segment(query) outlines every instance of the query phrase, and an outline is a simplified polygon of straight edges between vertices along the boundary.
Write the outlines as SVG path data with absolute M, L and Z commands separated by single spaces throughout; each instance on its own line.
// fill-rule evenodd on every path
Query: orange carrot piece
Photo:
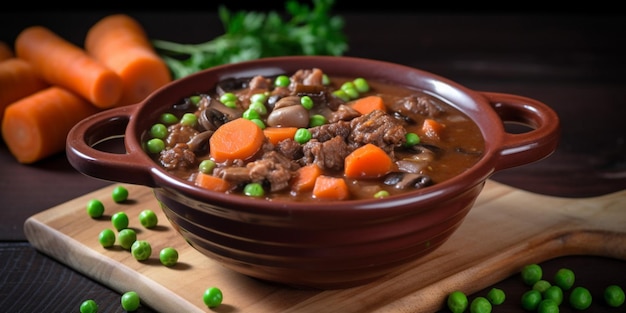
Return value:
M 317 177 L 313 190 L 313 196 L 318 199 L 329 200 L 343 200 L 347 199 L 350 195 L 348 187 L 344 179 L 339 177 L 334 177 L 322 175 Z
M 2 119 L 4 109 L 10 104 L 22 98 L 30 95 L 49 86 L 36 72 L 29 63 L 21 59 L 15 58 L 11 58 L 6 60 L 0 61 L 0 122 Z
M 263 131 L 264 135 L 268 138 L 269 142 L 275 145 L 281 141 L 285 139 L 291 138 L 293 139 L 296 132 L 297 132 L 298 128 L 294 127 L 266 127 Z
M 367 114 L 375 110 L 379 110 L 386 111 L 386 108 L 382 97 L 373 95 L 372 96 L 368 96 L 354 100 L 348 105 L 362 114 Z
M 383 176 L 391 171 L 393 164 L 391 157 L 381 148 L 373 144 L 366 144 L 356 149 L 345 158 L 344 173 L 346 177 L 353 178 L 374 178 Z
M 196 185 L 209 190 L 220 192 L 225 192 L 231 188 L 230 183 L 222 178 L 200 172 L 198 172 L 195 181 Z
M 442 138 L 443 130 L 445 127 L 445 125 L 433 119 L 426 118 L 423 122 L 421 130 L 423 134 L 424 135 L 430 138 L 434 139 L 439 140 Z
M 315 184 L 316 179 L 323 174 L 323 173 L 320 167 L 314 163 L 312 163 L 299 168 L 296 172 L 296 175 L 291 182 L 292 190 L 298 192 L 307 191 L 312 190 Z
M 79 121 L 98 112 L 98 109 L 83 98 L 61 87 L 52 86 L 21 99 L 11 104 L 6 108 L 2 124 L 2 136 L 10 151 L 18 162 L 26 164 L 33 163 L 51 155 L 65 150 L 66 138 L 71 128 Z
M 85 41 L 85 50 L 89 54 L 115 72 L 121 77 L 123 84 L 123 90 L 117 106 L 139 103 L 154 91 L 172 80 L 169 69 L 164 61 L 155 52 L 142 25 L 136 19 L 124 14 L 114 14 L 105 17 L 97 22 L 88 30 Z
M 246 160 L 255 154 L 261 147 L 265 141 L 265 137 L 261 128 L 256 123 L 244 118 L 238 118 L 223 125 L 216 130 L 209 140 L 210 156 L 217 162 L 223 162 L 227 160 L 232 160 L 237 159 Z
M 85 98 L 94 105 L 103 109 L 115 106 L 118 102 L 122 93 L 122 80 L 116 73 L 87 54 L 84 50 L 59 36 L 49 29 L 42 26 L 30 26 L 19 33 L 15 42 L 16 55 L 29 62 L 44 80 L 51 84 L 63 87 Z
M 14 57 L 15 57 L 14 53 L 12 49 L 6 42 L 2 41 L 0 41 L 0 61 L 10 59 Z

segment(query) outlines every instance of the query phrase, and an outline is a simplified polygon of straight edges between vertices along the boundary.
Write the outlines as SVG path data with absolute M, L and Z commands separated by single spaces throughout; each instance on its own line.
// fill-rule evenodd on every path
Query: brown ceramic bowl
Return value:
M 272 58 L 215 67 L 173 82 L 156 91 L 141 103 L 108 110 L 82 121 L 71 130 L 67 143 L 67 156 L 72 166 L 84 174 L 106 180 L 152 187 L 170 222 L 195 249 L 235 271 L 260 279 L 298 287 L 329 289 L 350 287 L 373 281 L 401 266 L 433 251 L 443 244 L 462 223 L 488 178 L 497 171 L 541 160 L 555 151 L 559 137 L 559 120 L 555 112 L 541 102 L 517 95 L 474 91 L 449 80 L 417 69 L 381 61 L 343 57 L 315 57 L 305 56 Z M 227 78 L 291 73 L 298 69 L 318 67 L 330 75 L 365 78 L 401 84 L 427 91 L 453 104 L 477 123 L 486 141 L 485 154 L 477 164 L 462 174 L 433 186 L 385 199 L 317 203 L 275 202 L 208 191 L 168 174 L 143 151 L 139 136 L 156 120 L 158 115 L 173 103 L 198 91 L 208 90 L 221 80 Z M 94 148 L 95 143 L 123 134 L 126 154 L 113 153 Z M 522 123 L 533 129 L 519 134 L 505 131 L 505 123 Z

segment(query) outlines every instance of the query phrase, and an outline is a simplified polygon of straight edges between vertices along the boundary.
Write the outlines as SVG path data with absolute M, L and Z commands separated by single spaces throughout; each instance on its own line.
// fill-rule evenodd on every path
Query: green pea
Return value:
M 309 125 L 312 127 L 320 126 L 325 124 L 327 123 L 327 119 L 323 115 L 317 114 L 313 114 L 315 115 L 310 116 Z
M 115 233 L 112 229 L 106 228 L 99 233 L 99 243 L 100 243 L 102 247 L 107 248 L 114 246 L 116 239 Z
M 220 102 L 224 103 L 225 104 L 227 102 L 232 102 L 236 103 L 238 99 L 236 95 L 235 94 L 231 92 L 229 92 L 222 94 L 220 97 Z
M 346 102 L 351 100 L 350 96 L 343 90 L 339 89 L 332 92 L 332 95 Z
M 564 290 L 569 290 L 574 284 L 575 280 L 575 276 L 574 272 L 570 269 L 566 268 L 560 268 L 555 274 L 553 280 L 554 280 L 554 284 L 560 287 Z
M 332 82 L 331 81 L 328 75 L 327 74 L 323 74 L 322 77 L 322 84 L 324 85 L 328 85 Z
M 278 75 L 280 76 L 276 77 L 274 84 L 278 87 L 285 87 L 289 86 L 290 82 L 290 78 L 288 76 L 284 75 Z
M 543 292 L 542 293 L 542 298 L 545 299 L 550 299 L 554 300 L 559 306 L 562 303 L 563 299 L 563 291 L 560 287 L 556 285 L 552 285 Z
M 411 132 L 410 132 L 405 135 L 405 144 L 403 144 L 407 147 L 411 147 L 416 145 L 420 143 L 421 140 L 418 134 Z
M 219 288 L 215 287 L 210 287 L 205 290 L 205 291 L 203 295 L 203 301 L 207 307 L 212 308 L 218 307 L 222 302 L 223 300 L 223 294 L 221 290 Z
M 359 92 L 355 89 L 357 88 L 351 87 L 353 88 L 347 88 L 343 89 L 343 90 L 350 100 L 353 100 L 358 98 L 359 96 Z
M 603 297 L 606 304 L 611 307 L 617 308 L 624 304 L 626 296 L 624 290 L 618 285 L 610 285 L 605 288 L 603 293 Z
M 222 103 L 227 107 L 232 108 L 237 108 L 237 102 L 235 101 L 227 101 L 225 102 Z
M 522 280 L 526 285 L 531 286 L 538 281 L 542 279 L 543 274 L 542 269 L 538 264 L 529 264 L 525 266 L 524 266 L 521 271 L 521 276 Z
M 487 295 L 487 299 L 494 305 L 499 305 L 503 303 L 504 303 L 506 297 L 505 293 L 502 289 L 496 288 L 491 288 Z
M 256 93 L 258 94 L 254 94 L 250 97 L 250 101 L 251 103 L 258 102 L 262 104 L 265 103 L 268 97 L 265 93 Z
M 139 220 L 142 225 L 146 228 L 154 228 L 158 223 L 158 218 L 155 212 L 149 209 L 148 209 L 141 211 L 139 215 Z
M 98 310 L 98 306 L 94 299 L 90 299 L 82 302 L 80 306 L 80 313 L 96 313 Z
M 189 99 L 191 102 L 193 104 L 197 106 L 201 99 L 201 97 L 197 95 L 189 97 Z
M 163 113 L 160 117 L 160 119 L 159 119 L 163 124 L 168 125 L 174 124 L 178 122 L 178 119 L 174 114 L 170 113 Z
M 592 296 L 590 292 L 587 288 L 578 286 L 573 289 L 570 293 L 569 298 L 569 303 L 572 308 L 579 310 L 585 310 L 591 305 L 592 301 Z
M 266 115 L 267 113 L 267 109 L 263 103 L 262 102 L 254 101 L 256 102 L 251 102 L 251 103 L 248 109 L 256 111 L 259 115 Z
M 165 125 L 161 123 L 157 123 L 152 126 L 150 130 L 150 133 L 153 138 L 158 138 L 162 139 L 166 138 L 168 134 L 168 130 L 166 126 Z
M 206 174 L 211 174 L 214 169 L 216 166 L 216 162 L 212 160 L 208 159 L 201 161 L 199 165 L 199 171 Z
M 314 105 L 314 102 L 310 96 L 302 96 L 300 100 L 301 105 L 308 110 L 312 109 Z
M 251 197 L 263 197 L 265 193 L 264 189 L 260 183 L 248 183 L 244 188 L 244 194 Z
M 196 115 L 192 113 L 185 113 L 182 117 L 180 121 L 180 123 L 187 126 L 194 127 L 197 125 L 198 121 L 198 119 Z
M 265 129 L 266 127 L 265 123 L 259 118 L 254 118 L 249 120 L 253 122 L 262 129 Z
M 462 313 L 467 309 L 468 305 L 468 299 L 465 293 L 462 292 L 457 290 L 450 293 L 447 298 L 446 302 L 449 309 L 452 313 Z
M 161 250 L 159 255 L 160 261 L 164 266 L 170 267 L 176 265 L 178 260 L 179 255 L 176 249 L 172 247 L 166 247 Z
M 363 78 L 355 78 L 353 82 L 355 89 L 361 93 L 364 93 L 369 91 L 370 89 L 370 87 L 367 81 Z
M 249 120 L 256 119 L 260 119 L 260 114 L 256 110 L 249 108 L 248 109 L 244 111 L 242 117 Z
M 139 308 L 140 304 L 140 298 L 138 294 L 136 292 L 132 291 L 127 291 L 129 292 L 124 293 L 121 298 L 121 305 L 123 309 L 130 312 L 135 311 Z
M 113 199 L 116 203 L 120 203 L 125 201 L 128 199 L 129 193 L 127 189 L 125 187 L 121 186 L 117 186 L 113 189 L 112 193 L 112 197 Z
M 158 138 L 152 138 L 146 143 L 148 152 L 154 154 L 155 154 L 159 153 L 165 149 L 165 143 L 162 139 Z
M 491 303 L 484 297 L 480 296 L 473 299 L 470 305 L 470 313 L 489 313 L 492 311 L 492 307 Z
M 542 293 L 551 286 L 551 283 L 549 281 L 542 279 L 533 284 L 532 289 L 538 290 L 538 291 Z
M 294 140 L 299 143 L 302 144 L 306 143 L 307 142 L 312 138 L 312 134 L 311 133 L 308 129 L 304 128 L 299 128 L 296 132 L 294 136 Z
M 542 295 L 539 291 L 531 289 L 523 293 L 521 298 L 521 302 L 522 306 L 525 310 L 532 311 L 536 310 L 538 306 L 542 299 Z
M 136 240 L 131 246 L 131 253 L 134 258 L 139 261 L 147 260 L 150 256 L 152 252 L 152 250 L 151 246 L 149 242 L 145 240 Z
M 559 304 L 557 304 L 554 300 L 550 299 L 543 299 L 538 305 L 537 309 L 537 313 L 559 313 Z
M 111 221 L 113 226 L 118 232 L 129 227 L 129 220 L 128 215 L 124 212 L 117 212 L 111 217 Z
M 130 250 L 132 246 L 137 239 L 136 231 L 133 229 L 129 228 L 125 228 L 125 229 L 120 230 L 118 234 L 118 242 L 121 247 L 126 250 Z
M 384 198 L 390 195 L 388 191 L 385 190 L 381 190 L 379 191 L 374 194 L 374 198 Z
M 89 216 L 93 218 L 98 218 L 102 216 L 105 210 L 103 203 L 100 200 L 96 199 L 91 199 L 87 204 L 86 209 Z

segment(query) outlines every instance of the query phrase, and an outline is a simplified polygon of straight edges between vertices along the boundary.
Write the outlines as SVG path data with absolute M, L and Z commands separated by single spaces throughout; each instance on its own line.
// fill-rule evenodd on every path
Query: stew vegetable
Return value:
M 198 186 L 216 191 L 260 198 L 300 201 L 365 199 L 397 194 L 439 183 L 463 172 L 475 164 L 483 154 L 484 140 L 477 125 L 466 115 L 445 101 L 423 91 L 377 81 L 369 81 L 362 78 L 330 77 L 317 67 L 272 77 L 259 76 L 221 81 L 205 93 L 190 95 L 173 104 L 142 136 L 146 152 L 161 166 L 171 174 Z

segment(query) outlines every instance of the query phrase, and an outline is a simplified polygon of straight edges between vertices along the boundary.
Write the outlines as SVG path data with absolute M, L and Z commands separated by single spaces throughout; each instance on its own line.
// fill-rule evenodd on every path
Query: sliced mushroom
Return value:
M 415 188 L 417 189 L 429 186 L 433 184 L 431 177 L 427 175 L 423 174 L 411 173 L 398 172 L 394 172 L 389 174 L 385 177 L 384 183 L 387 185 L 393 185 L 395 188 L 400 189 Z

